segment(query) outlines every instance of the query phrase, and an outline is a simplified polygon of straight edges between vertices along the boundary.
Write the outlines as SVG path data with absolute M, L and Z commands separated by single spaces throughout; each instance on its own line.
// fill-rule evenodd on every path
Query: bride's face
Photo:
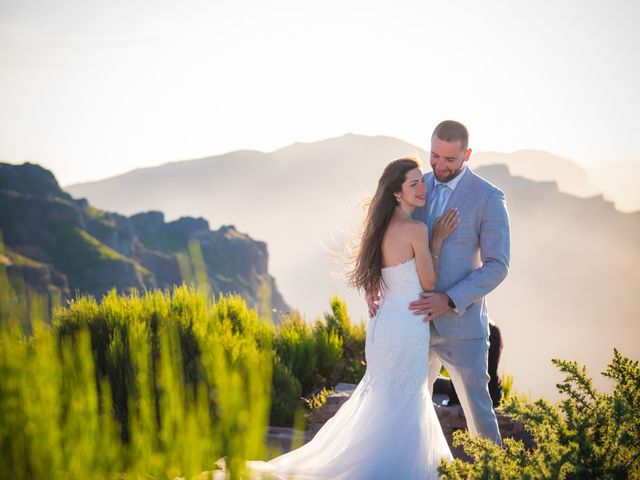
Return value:
M 423 174 L 419 168 L 416 168 L 407 172 L 400 194 L 401 201 L 403 201 L 410 206 L 415 207 L 419 207 L 424 206 L 425 202 L 426 189 L 423 178 Z

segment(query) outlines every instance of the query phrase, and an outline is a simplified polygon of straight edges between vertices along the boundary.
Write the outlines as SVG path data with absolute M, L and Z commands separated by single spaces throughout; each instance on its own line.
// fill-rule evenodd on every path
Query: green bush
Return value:
M 532 434 L 535 445 L 530 451 L 521 442 L 506 438 L 502 449 L 483 439 L 470 437 L 467 433 L 457 432 L 454 436 L 454 445 L 461 446 L 474 461 L 469 463 L 458 460 L 440 465 L 442 479 L 554 479 L 625 479 L 640 478 L 640 370 L 637 362 L 623 356 L 615 349 L 613 358 L 603 375 L 613 380 L 615 385 L 611 394 L 596 391 L 584 367 L 580 367 L 574 362 L 559 360 L 552 361 L 566 376 L 564 382 L 557 385 L 560 392 L 567 397 L 557 407 L 542 399 L 528 405 L 514 396 L 504 405 L 504 411 L 524 423 L 525 428 Z
M 354 324 L 351 321 L 347 311 L 347 304 L 335 294 L 330 300 L 331 312 L 325 315 L 326 328 L 330 335 L 337 335 L 342 342 L 342 348 L 343 352 L 338 360 L 333 378 L 330 384 L 332 386 L 339 382 L 358 383 L 363 376 L 366 369 L 364 353 L 365 349 L 365 340 L 366 328 L 364 323 Z
M 343 339 L 338 332 L 327 329 L 325 324 L 319 321 L 315 323 L 313 335 L 316 343 L 317 361 L 317 381 L 314 390 L 323 386 L 333 386 L 340 381 L 341 373 L 341 358 L 343 354 Z
M 364 361 L 365 329 L 363 324 L 353 325 L 348 315 L 346 304 L 339 297 L 335 296 L 331 298 L 331 312 L 326 314 L 323 320 L 317 320 L 311 325 L 295 313 L 284 319 L 280 327 L 276 332 L 273 343 L 275 354 L 282 365 L 274 365 L 274 373 L 278 370 L 278 383 L 274 377 L 273 388 L 273 403 L 279 405 L 277 414 L 272 412 L 272 425 L 290 426 L 296 409 L 304 406 L 303 400 L 298 393 L 295 402 L 290 399 L 278 398 L 284 394 L 277 385 L 290 383 L 286 376 L 292 375 L 298 382 L 302 392 L 306 397 L 311 398 L 325 387 L 332 387 L 341 382 L 359 383 L 366 368 Z M 289 387 L 284 390 L 293 393 L 296 389 Z M 285 413 L 279 409 L 286 407 L 291 409 Z
M 25 335 L 11 316 L 0 318 L 0 469 L 7 478 L 28 479 L 144 477 L 171 478 L 183 475 L 190 477 L 215 468 L 214 462 L 224 455 L 234 479 L 241 472 L 245 458 L 260 458 L 265 454 L 264 441 L 270 405 L 272 327 L 261 322 L 239 297 L 222 297 L 215 303 L 193 288 L 181 287 L 169 292 L 132 293 L 126 296 L 112 293 L 99 302 L 83 296 L 68 307 L 56 310 L 52 327 L 35 320 L 31 334 Z
M 363 324 L 353 325 L 350 320 L 345 302 L 335 295 L 331 300 L 331 313 L 326 313 L 323 320 L 316 320 L 312 326 L 296 314 L 286 317 L 277 332 L 273 345 L 276 353 L 282 362 L 298 380 L 305 395 L 310 396 L 326 387 L 332 387 L 341 382 L 359 383 L 366 368 L 364 360 L 365 328 Z
M 292 426 L 294 422 L 296 410 L 300 408 L 302 391 L 300 383 L 287 366 L 283 364 L 278 356 L 274 356 L 273 367 L 273 373 L 271 397 L 270 425 L 279 426 Z
M 311 328 L 296 312 L 286 318 L 281 325 L 274 341 L 274 347 L 276 354 L 284 366 L 295 376 L 303 390 L 306 392 L 312 389 L 317 385 L 318 379 L 318 353 L 316 340 L 313 335 Z

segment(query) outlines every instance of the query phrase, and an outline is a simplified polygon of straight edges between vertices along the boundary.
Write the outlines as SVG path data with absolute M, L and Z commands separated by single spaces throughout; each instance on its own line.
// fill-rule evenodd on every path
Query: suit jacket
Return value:
M 489 334 L 487 308 L 485 296 L 499 285 L 507 275 L 510 261 L 510 234 L 509 221 L 504 193 L 498 188 L 468 169 L 450 196 L 446 209 L 458 207 L 460 224 L 452 234 L 443 242 L 439 258 L 439 272 L 435 291 L 447 293 L 456 305 L 456 309 L 434 318 L 434 325 L 440 336 L 454 338 L 486 338 Z M 415 210 L 413 217 L 427 224 L 430 206 L 428 199 L 426 205 Z M 423 176 L 429 193 L 434 187 L 434 173 L 428 173 Z

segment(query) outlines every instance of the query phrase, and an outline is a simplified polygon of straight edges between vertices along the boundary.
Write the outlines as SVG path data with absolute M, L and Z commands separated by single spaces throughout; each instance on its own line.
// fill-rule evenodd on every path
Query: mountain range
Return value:
M 268 270 L 268 256 L 266 244 L 255 240 L 231 226 L 223 226 L 213 232 L 204 218 L 183 217 L 171 222 L 165 222 L 163 213 L 156 211 L 143 212 L 129 217 L 93 208 L 85 199 L 76 199 L 62 190 L 51 172 L 33 164 L 13 165 L 0 163 L 0 230 L 4 236 L 0 260 L 12 278 L 28 288 L 21 291 L 37 292 L 64 302 L 74 296 L 75 292 L 91 294 L 99 298 L 113 288 L 121 292 L 133 288 L 141 289 L 166 288 L 195 280 L 208 284 L 213 293 L 240 293 L 250 305 L 268 315 L 289 310 Z
M 552 357 L 574 359 L 587 365 L 594 375 L 603 369 L 615 346 L 628 356 L 640 358 L 639 333 L 640 306 L 634 301 L 640 278 L 640 213 L 622 213 L 596 192 L 584 171 L 572 161 L 545 152 L 523 151 L 512 154 L 485 153 L 472 155 L 468 166 L 506 192 L 512 225 L 512 263 L 509 278 L 488 297 L 492 317 L 502 329 L 505 345 L 501 370 L 514 374 L 516 390 L 555 398 L 555 383 L 560 379 L 549 361 Z M 242 151 L 137 170 L 97 182 L 68 186 L 67 190 L 101 208 L 129 215 L 146 210 L 162 210 L 169 219 L 187 215 L 206 218 L 212 225 L 232 224 L 268 242 L 272 271 L 291 306 L 312 319 L 326 309 L 330 295 L 336 292 L 346 299 L 354 318 L 366 318 L 363 297 L 345 286 L 344 270 L 350 254 L 347 246 L 356 242 L 365 202 L 385 165 L 396 157 L 412 155 L 427 159 L 426 152 L 398 138 L 350 135 L 309 143 L 297 143 L 270 153 Z

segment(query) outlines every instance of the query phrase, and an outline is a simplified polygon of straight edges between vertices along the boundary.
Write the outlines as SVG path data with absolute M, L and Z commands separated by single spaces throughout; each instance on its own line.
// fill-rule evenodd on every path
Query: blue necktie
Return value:
M 438 183 L 435 188 L 436 188 L 436 195 L 434 199 L 434 203 L 433 207 L 429 216 L 428 222 L 429 232 L 433 231 L 432 230 L 433 224 L 437 218 L 441 215 L 443 208 L 446 195 L 445 195 L 448 188 L 447 184 Z

